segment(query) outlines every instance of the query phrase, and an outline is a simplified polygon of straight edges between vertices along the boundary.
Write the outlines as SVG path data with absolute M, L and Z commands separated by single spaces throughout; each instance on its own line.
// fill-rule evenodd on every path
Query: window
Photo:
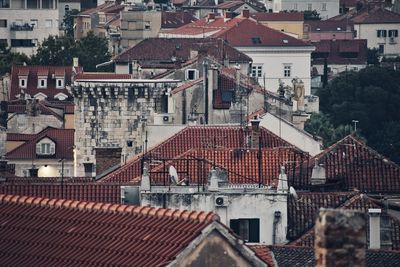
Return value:
M 38 28 L 38 20 L 36 19 L 31 19 L 30 21 L 30 25 L 34 27 L 34 28 Z
M 194 69 L 187 69 L 186 71 L 185 78 L 186 76 L 186 80 L 193 80 L 198 79 L 198 71 Z
M 298 5 L 299 4 L 295 3 L 294 4 L 293 10 L 297 10 L 296 11 L 298 10 Z
M 39 78 L 38 81 L 38 88 L 46 88 L 47 86 L 47 79 L 43 78 Z
M 36 144 L 36 154 L 39 155 L 54 155 L 55 153 L 55 143 L 53 142 L 49 139 L 45 138 Z
M 0 22 L 0 28 L 7 28 L 7 20 L 3 19 L 1 19 Z
M 312 11 L 312 3 L 310 3 L 307 5 L 308 9 L 307 7 L 308 11 Z
M 284 77 L 291 77 L 291 65 L 284 65 Z
M 256 77 L 258 78 L 262 77 L 262 65 L 253 65 L 252 68 L 252 77 Z
M 387 35 L 387 31 L 385 30 L 377 30 L 377 37 L 381 38 L 382 37 L 386 37 Z
M 56 81 L 56 88 L 59 89 L 63 89 L 64 87 L 64 79 L 62 79 L 58 78 Z
M 320 10 L 324 11 L 327 11 L 327 4 L 326 3 L 322 3 L 322 9 Z
M 145 25 L 145 29 L 148 30 L 150 30 L 151 29 L 150 24 L 150 22 L 146 21 L 144 25 Z
M 252 37 L 251 40 L 252 38 L 252 43 L 255 44 L 261 44 L 262 42 L 260 37 Z
M 10 1 L 8 0 L 0 0 L 0 8 L 10 8 Z
M 380 54 L 384 54 L 384 45 L 382 44 L 380 44 L 378 49 L 378 53 Z
M 355 39 L 357 36 L 357 30 L 354 30 L 353 35 Z
M 39 0 L 27 0 L 27 8 L 30 9 L 38 9 L 39 7 Z
M 398 37 L 398 30 L 389 30 L 388 32 L 388 36 L 391 37 Z
M 65 5 L 64 10 L 65 8 L 65 12 L 68 12 L 70 9 L 69 5 Z
M 93 163 L 83 163 L 84 167 L 85 176 L 87 177 L 91 177 L 92 176 L 93 168 Z
M 48 28 L 52 28 L 52 21 L 50 18 L 49 20 L 45 20 L 45 27 Z
M 31 39 L 11 39 L 11 46 L 14 47 L 32 47 L 35 45 L 33 44 Z
M 26 88 L 27 86 L 27 81 L 26 80 L 28 79 L 24 78 L 20 78 L 19 80 L 19 84 L 20 88 Z
M 260 233 L 260 224 L 259 219 L 234 219 L 230 220 L 230 227 L 232 230 L 246 241 L 249 242 L 258 243 L 260 239 L 259 237 Z

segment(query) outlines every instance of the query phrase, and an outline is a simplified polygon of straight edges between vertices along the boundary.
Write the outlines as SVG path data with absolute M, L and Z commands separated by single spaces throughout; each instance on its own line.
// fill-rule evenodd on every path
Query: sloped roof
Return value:
M 187 10 L 179 10 L 175 11 L 162 11 L 161 22 L 161 28 L 164 29 L 170 29 L 177 28 L 197 20 L 197 18 Z
M 3 265 L 30 266 L 59 266 L 63 265 L 78 266 L 92 266 L 96 265 L 109 266 L 124 266 L 132 264 L 136 266 L 164 266 L 171 262 L 185 248 L 211 223 L 219 220 L 217 216 L 213 213 L 156 208 L 55 199 L 16 196 L 12 195 L 0 195 L 0 247 L 5 248 L 0 250 L 0 261 Z
M 43 101 L 38 101 L 35 107 L 40 111 L 40 114 L 47 115 L 52 115 L 58 119 L 62 121 L 63 120 L 63 116 L 52 109 L 53 108 L 59 109 L 61 112 L 64 108 L 63 106 L 53 107 L 46 101 L 42 100 Z M 7 109 L 8 113 L 25 114 L 27 111 L 27 104 L 23 103 L 12 103 L 8 105 Z
M 357 24 L 377 24 L 396 23 L 400 23 L 400 14 L 390 11 L 384 8 L 378 7 L 370 8 L 366 7 L 358 11 L 354 9 L 345 14 L 336 16 L 328 20 L 349 20 Z
M 337 207 L 338 208 L 357 210 L 367 213 L 369 208 L 382 208 L 380 204 L 376 201 L 369 197 L 363 194 L 358 193 L 353 196 Z M 388 216 L 392 229 L 391 233 L 392 249 L 395 250 L 400 250 L 400 221 L 383 210 L 381 216 Z M 291 245 L 302 246 L 314 246 L 314 226 L 302 235 L 302 236 L 295 240 L 290 243 Z M 299 212 L 304 216 L 308 216 L 313 217 L 314 223 L 317 215 L 316 213 L 310 212 L 310 208 L 303 209 Z M 318 208 L 319 203 L 309 202 L 308 205 L 314 205 Z M 369 231 L 367 230 L 367 236 L 369 235 Z M 330 193 L 323 193 L 326 194 L 332 194 Z M 369 229 L 369 227 L 365 228 Z
M 93 79 L 100 80 L 119 79 L 131 79 L 131 75 L 129 74 L 121 74 L 102 72 L 83 72 L 76 75 L 74 80 L 76 81 L 83 80 L 89 80 Z
M 250 16 L 258 21 L 304 21 L 304 14 L 301 12 L 281 12 L 277 13 L 265 12 L 257 12 L 259 13 L 254 13 L 250 15 Z
M 134 60 L 148 62 L 155 61 L 155 63 L 161 61 L 165 62 L 182 63 L 191 60 L 191 51 L 206 50 L 206 54 L 221 62 L 225 59 L 227 59 L 233 62 L 247 62 L 251 61 L 251 58 L 221 40 L 197 38 L 149 38 L 142 41 L 138 44 L 119 55 L 115 58 L 115 62 L 126 62 Z M 171 61 L 173 57 L 176 61 Z
M 310 161 L 310 171 L 316 159 L 317 161 L 325 167 L 327 183 L 334 182 L 340 182 L 343 188 L 351 191 L 354 187 L 362 192 L 375 193 L 383 193 L 400 192 L 400 167 L 396 164 L 383 156 L 368 146 L 353 135 L 349 135 L 313 157 Z M 311 170 L 308 175 L 311 177 Z
M 313 43 L 317 49 L 312 53 L 313 64 L 324 64 L 324 59 L 325 55 L 322 57 L 317 57 L 318 53 L 329 53 L 327 59 L 328 64 L 339 64 L 343 65 L 350 64 L 348 65 L 357 64 L 367 64 L 367 57 L 368 51 L 367 44 L 367 40 L 361 39 L 355 40 L 321 40 L 317 43 Z M 347 53 L 352 53 L 351 58 Z
M 171 159 L 179 156 L 192 149 L 202 149 L 206 148 L 211 144 L 217 147 L 234 149 L 235 148 L 242 148 L 246 145 L 245 132 L 242 127 L 236 126 L 230 126 L 226 125 L 222 126 L 215 126 L 207 125 L 205 126 L 189 126 L 150 150 L 148 154 L 160 159 Z M 129 162 L 115 171 L 109 174 L 100 180 L 100 182 L 128 182 L 137 177 L 141 174 L 141 157 L 144 155 L 138 155 Z M 287 147 L 293 147 L 293 146 L 264 128 L 260 127 L 261 141 L 261 148 Z
M 62 159 L 60 158 L 69 159 L 73 159 L 73 150 L 72 148 L 74 144 L 74 129 L 59 129 L 48 127 L 43 130 L 35 135 L 35 137 L 18 147 L 8 152 L 5 156 L 8 159 L 16 159 L 14 160 L 23 159 L 38 159 L 36 152 L 36 143 L 42 139 L 47 137 L 54 141 L 56 145 L 55 154 L 53 158 Z
M 289 245 L 279 246 L 271 246 L 260 245 L 256 246 L 249 246 L 257 253 L 255 254 L 266 262 L 270 262 L 274 264 L 269 266 L 311 267 L 316 266 L 314 252 L 314 248 L 309 247 L 287 246 Z M 366 252 L 366 267 L 387 266 L 400 266 L 400 252 L 397 251 L 368 249 Z
M 238 23 L 224 29 L 220 30 L 212 35 L 212 37 L 221 38 L 225 40 L 234 47 L 248 46 L 253 47 L 294 47 L 298 46 L 303 47 L 312 47 L 311 45 L 299 39 L 290 36 L 282 32 L 265 26 L 256 22 L 251 19 L 243 19 Z
M 354 30 L 354 24 L 352 21 L 342 20 L 344 21 L 326 20 L 309 20 L 304 22 L 306 23 L 304 24 L 309 25 L 310 29 L 308 30 L 311 32 L 346 32 L 348 27 L 349 27 L 351 31 Z
M 19 195 L 47 198 L 63 198 L 71 200 L 81 201 L 98 202 L 113 203 L 117 204 L 121 203 L 121 184 L 101 183 L 94 183 L 91 178 L 73 178 L 73 179 L 65 177 L 62 183 L 60 177 L 56 178 L 38 178 L 28 177 L 24 178 L 20 177 L 9 177 L 6 182 L 0 182 L 0 194 Z
M 65 86 L 71 83 L 72 70 L 72 66 L 29 66 L 13 65 L 11 72 L 11 78 L 10 99 L 13 100 L 17 98 L 16 96 L 20 94 L 21 90 L 19 86 L 19 75 L 28 75 L 27 88 L 24 90 L 26 94 L 33 96 L 39 93 L 45 94 L 50 100 L 54 99 L 54 96 L 61 92 L 65 94 L 69 97 L 71 96 L 66 88 L 62 89 L 56 89 L 56 80 L 52 78 L 53 74 L 65 71 Z M 47 88 L 38 88 L 38 73 L 47 73 Z

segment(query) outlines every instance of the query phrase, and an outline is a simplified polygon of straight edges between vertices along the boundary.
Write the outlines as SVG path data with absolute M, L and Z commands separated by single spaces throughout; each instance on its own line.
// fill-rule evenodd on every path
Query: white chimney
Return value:
M 143 172 L 141 180 L 140 191 L 149 191 L 151 190 L 150 179 L 148 163 L 146 161 L 143 166 Z
M 321 166 L 319 166 L 317 159 L 315 162 L 315 166 L 313 167 L 311 179 L 311 183 L 312 185 L 316 185 L 325 184 L 326 180 L 326 177 L 325 168 Z
M 381 209 L 368 209 L 369 217 L 369 229 L 370 233 L 369 238 L 369 248 L 372 249 L 380 249 L 381 245 L 380 232 L 380 219 Z
M 285 172 L 285 167 L 283 166 L 281 166 L 281 174 L 280 172 L 278 180 L 279 179 L 278 183 L 277 192 L 287 192 L 288 190 L 288 181 L 287 176 Z
M 210 184 L 208 188 L 209 191 L 219 191 L 218 179 L 217 172 L 214 168 L 213 170 L 212 168 L 211 173 L 209 180 L 210 178 Z
M 76 57 L 74 57 L 73 60 L 73 67 L 75 68 L 79 67 L 79 59 Z

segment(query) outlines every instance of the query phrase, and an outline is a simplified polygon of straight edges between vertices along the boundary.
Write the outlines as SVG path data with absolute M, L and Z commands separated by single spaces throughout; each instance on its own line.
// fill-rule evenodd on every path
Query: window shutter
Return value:
M 384 30 L 381 32 L 383 33 L 383 37 L 386 37 L 387 36 L 387 32 L 388 31 Z
M 36 154 L 41 154 L 41 147 L 40 143 L 37 143 L 36 146 Z
M 55 154 L 55 145 L 56 144 L 52 143 L 50 145 L 50 154 L 53 155 Z

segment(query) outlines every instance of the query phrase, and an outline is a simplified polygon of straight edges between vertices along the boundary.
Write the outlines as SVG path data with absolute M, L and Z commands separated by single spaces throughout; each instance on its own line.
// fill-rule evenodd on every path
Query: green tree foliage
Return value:
M 70 37 L 74 37 L 74 16 L 78 14 L 80 10 L 74 9 L 66 11 L 66 12 L 65 16 L 64 16 L 62 25 L 64 30 L 65 35 Z
M 310 119 L 306 121 L 305 126 L 305 130 L 310 133 L 314 136 L 320 137 L 323 139 L 323 143 L 324 147 L 327 147 L 348 135 L 352 133 L 352 129 L 350 125 L 340 125 L 336 127 L 332 124 L 328 116 L 321 112 L 319 113 L 315 113 L 311 115 Z
M 361 135 L 365 137 L 369 145 L 385 155 L 390 157 L 395 160 L 399 160 L 400 156 L 400 150 L 398 149 L 400 145 L 400 125 L 400 112 L 398 112 L 398 108 L 400 101 L 400 71 L 396 71 L 391 69 L 376 67 L 369 67 L 358 72 L 344 72 L 337 78 L 331 81 L 328 86 L 319 90 L 318 94 L 320 98 L 320 110 L 327 115 L 330 121 L 335 128 L 345 125 L 352 124 L 352 120 L 358 120 L 357 129 Z
M 59 37 L 51 36 L 43 41 L 38 50 L 36 55 L 32 57 L 32 62 L 33 64 L 57 66 L 66 65 L 72 65 L 74 56 L 79 58 L 79 64 L 83 67 L 84 71 L 112 71 L 112 69 L 96 69 L 96 65 L 102 63 L 109 61 L 111 59 L 111 55 L 108 50 L 108 44 L 106 39 L 101 37 L 96 36 L 93 32 L 89 32 L 86 37 L 76 41 L 71 37 L 67 36 Z
M 21 64 L 25 63 L 29 64 L 31 62 L 30 61 L 29 57 L 24 54 L 11 52 L 10 49 L 4 48 L 0 50 L 0 76 L 4 75 L 6 72 L 10 73 L 11 71 L 12 64 Z
M 310 11 L 308 10 L 306 11 L 304 11 L 304 20 L 321 20 L 320 14 L 315 10 Z

